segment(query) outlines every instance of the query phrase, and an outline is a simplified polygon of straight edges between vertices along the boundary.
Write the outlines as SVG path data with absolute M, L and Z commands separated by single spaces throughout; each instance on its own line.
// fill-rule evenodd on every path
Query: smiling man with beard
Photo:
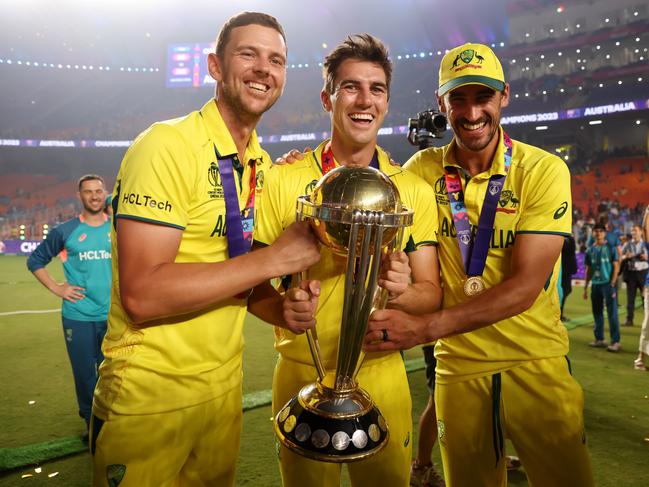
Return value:
M 273 276 L 302 271 L 319 259 L 316 241 L 307 225 L 292 225 L 272 246 L 250 253 L 253 232 L 258 223 L 255 202 L 263 193 L 263 174 L 270 166 L 269 156 L 260 146 L 254 129 L 264 112 L 274 104 L 284 89 L 286 70 L 286 44 L 283 30 L 275 18 L 262 13 L 246 12 L 227 20 L 217 39 L 216 52 L 208 55 L 209 72 L 216 82 L 216 97 L 185 117 L 154 124 L 137 138 L 126 154 L 118 174 L 113 199 L 115 224 L 113 234 L 113 283 L 108 328 L 103 345 L 104 358 L 94 398 L 91 437 L 93 460 L 93 483 L 97 486 L 232 486 L 239 447 L 242 412 L 242 329 L 251 288 Z
M 444 294 L 442 311 L 416 317 L 397 310 L 376 311 L 370 322 L 365 344 L 368 351 L 403 349 L 438 339 L 435 349 L 437 361 L 435 397 L 440 444 L 447 486 L 503 486 L 507 484 L 504 439 L 511 438 L 532 485 L 573 486 L 593 486 L 590 462 L 585 443 L 582 390 L 570 374 L 567 332 L 560 319 L 560 304 L 556 287 L 563 239 L 571 230 L 570 172 L 562 160 L 535 147 L 510 139 L 500 125 L 501 110 L 508 105 L 510 93 L 500 62 L 492 50 L 482 44 L 466 44 L 450 50 L 440 63 L 437 101 L 453 129 L 455 138 L 447 146 L 419 151 L 405 166 L 422 177 L 435 189 L 439 218 L 439 257 Z M 385 343 L 376 342 L 386 331 L 391 339 Z
M 282 229 L 294 222 L 296 201 L 299 196 L 310 193 L 318 180 L 335 167 L 373 167 L 383 172 L 397 187 L 403 204 L 414 211 L 414 224 L 405 230 L 402 250 L 386 256 L 379 285 L 390 291 L 388 306 L 423 314 L 437 309 L 441 302 L 436 246 L 437 213 L 432 189 L 420 178 L 391 163 L 387 154 L 377 143 L 378 133 L 388 110 L 392 65 L 386 48 L 380 40 L 368 33 L 350 36 L 332 50 L 323 63 L 324 86 L 320 94 L 321 104 L 331 118 L 332 137 L 292 164 L 274 166 L 268 174 L 261 206 L 264 216 L 255 239 L 270 245 L 280 237 Z M 381 485 L 390 486 L 407 486 L 409 477 L 412 432 L 411 400 L 404 362 L 399 352 L 367 354 L 357 376 L 358 385 L 366 390 L 379 407 L 389 426 L 390 438 L 386 447 L 373 456 L 347 465 L 353 486 Z M 309 269 L 309 279 L 301 280 L 301 287 L 289 289 L 282 300 L 278 296 L 266 303 L 266 321 L 280 325 L 287 323 L 305 327 L 317 324 L 318 343 L 326 370 L 335 370 L 344 301 L 346 260 L 323 246 L 320 261 Z M 279 353 L 273 380 L 273 413 L 277 414 L 289 399 L 317 377 L 317 371 L 312 361 L 306 336 L 282 328 L 275 329 L 275 346 Z M 283 487 L 331 487 L 340 485 L 341 464 L 320 462 L 300 456 L 280 445 L 279 458 Z M 412 283 L 409 282 L 408 265 L 412 270 Z
M 106 192 L 103 179 L 99 175 L 90 174 L 80 177 L 78 184 L 78 194 L 83 207 L 80 215 L 54 228 L 30 256 L 27 261 L 27 267 L 48 290 L 63 300 L 61 314 L 67 350 L 73 372 L 79 413 L 86 423 L 86 431 L 82 438 L 87 441 L 87 428 L 90 422 L 93 393 L 97 378 L 97 368 L 103 359 L 100 347 L 106 330 L 106 322 L 109 305 L 111 278 L 110 219 L 103 211 Z M 45 268 L 57 254 L 62 259 L 65 278 L 63 283 L 56 282 Z

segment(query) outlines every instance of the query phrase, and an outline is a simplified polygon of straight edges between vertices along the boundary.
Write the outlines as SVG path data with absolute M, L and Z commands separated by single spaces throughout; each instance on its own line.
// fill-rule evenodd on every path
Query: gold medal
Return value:
M 472 276 L 467 278 L 465 282 L 463 287 L 465 295 L 469 297 L 474 296 L 481 293 L 485 290 L 485 284 L 481 276 Z

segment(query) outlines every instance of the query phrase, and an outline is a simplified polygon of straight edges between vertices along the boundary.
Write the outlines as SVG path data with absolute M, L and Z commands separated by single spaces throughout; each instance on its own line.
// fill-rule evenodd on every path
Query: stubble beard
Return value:
M 473 152 L 479 152 L 485 149 L 492 142 L 498 131 L 498 126 L 491 121 L 488 121 L 492 128 L 488 136 L 484 142 L 477 140 L 468 142 L 462 137 L 458 137 L 459 140 L 464 148 Z M 455 132 L 457 133 L 461 133 L 461 129 Z
M 229 88 L 223 84 L 221 93 L 222 95 L 222 100 L 230 109 L 239 118 L 243 121 L 256 124 L 258 123 L 264 113 L 270 109 L 277 101 L 280 98 L 278 97 L 259 111 L 254 111 L 247 107 L 241 96 L 239 95 L 232 94 Z

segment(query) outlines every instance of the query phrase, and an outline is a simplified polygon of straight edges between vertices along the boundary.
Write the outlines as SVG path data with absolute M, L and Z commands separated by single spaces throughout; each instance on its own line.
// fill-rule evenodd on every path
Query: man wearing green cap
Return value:
M 510 139 L 500 125 L 501 110 L 509 104 L 509 91 L 500 62 L 492 50 L 482 44 L 465 44 L 447 52 L 440 65 L 437 101 L 453 129 L 455 138 L 447 146 L 419 151 L 405 166 L 425 179 L 435 190 L 439 216 L 438 249 L 444 292 L 442 311 L 416 317 L 394 309 L 374 312 L 365 342 L 367 351 L 401 349 L 438 339 L 435 349 L 437 364 L 435 397 L 441 450 L 447 486 L 507 485 L 504 438 L 512 440 L 532 485 L 593 486 L 590 460 L 585 444 L 582 389 L 570 375 L 567 332 L 560 320 L 560 304 L 556 288 L 563 237 L 570 235 L 571 221 L 570 171 L 562 160 L 538 148 Z M 386 329 L 390 341 L 378 342 Z

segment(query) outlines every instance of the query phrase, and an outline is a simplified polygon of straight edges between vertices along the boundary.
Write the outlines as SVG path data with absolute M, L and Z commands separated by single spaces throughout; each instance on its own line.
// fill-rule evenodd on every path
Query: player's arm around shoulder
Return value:
M 418 176 L 429 184 L 432 184 L 433 173 L 435 173 L 434 168 L 441 165 L 442 155 L 441 148 L 431 147 L 426 149 L 420 150 L 413 154 L 407 162 L 403 165 L 403 169 Z

